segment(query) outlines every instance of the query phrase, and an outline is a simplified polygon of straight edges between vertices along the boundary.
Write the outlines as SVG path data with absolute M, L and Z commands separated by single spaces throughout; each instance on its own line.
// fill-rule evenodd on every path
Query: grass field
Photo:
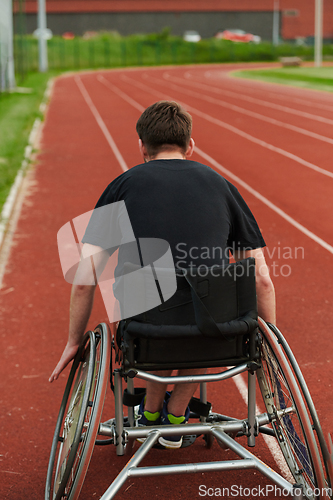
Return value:
M 294 67 L 275 69 L 255 70 L 239 71 L 233 72 L 233 75 L 240 77 L 266 81 L 276 83 L 296 86 L 304 88 L 308 88 L 317 90 L 333 92 L 333 66 L 317 68 L 313 67 Z
M 28 138 L 34 121 L 36 117 L 41 116 L 39 109 L 47 83 L 52 74 L 48 74 L 30 73 L 24 81 L 24 87 L 31 89 L 31 93 L 4 93 L 0 94 L 0 209 L 2 208 L 16 175 L 21 165 L 25 148 L 28 142 Z

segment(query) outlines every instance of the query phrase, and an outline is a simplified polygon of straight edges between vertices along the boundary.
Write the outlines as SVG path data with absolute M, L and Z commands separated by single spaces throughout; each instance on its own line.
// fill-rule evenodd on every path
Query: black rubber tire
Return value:
M 47 475 L 45 494 L 45 500 L 76 500 L 79 496 L 93 451 L 103 408 L 106 390 L 108 383 L 111 348 L 110 341 L 110 333 L 106 324 L 100 324 L 93 333 L 88 331 L 74 360 L 61 405 L 52 445 Z
M 307 408 L 313 430 L 319 445 L 323 462 L 325 466 L 327 488 L 332 488 L 333 480 L 333 455 L 331 456 L 328 445 L 325 439 L 323 431 L 310 393 L 302 373 L 293 353 L 286 340 L 282 334 L 275 325 L 268 323 L 269 328 L 272 330 L 282 348 L 289 362 L 293 372 L 296 378 L 305 404 Z M 330 498 L 333 498 L 332 494 Z
M 260 347 L 261 367 L 257 372 L 258 382 L 267 411 L 271 418 L 273 430 L 287 465 L 296 483 L 302 485 L 305 498 L 310 500 L 330 498 L 324 493 L 327 486 L 319 449 L 305 405 L 294 374 L 291 369 L 286 357 L 273 332 L 264 322 L 260 320 L 261 343 Z

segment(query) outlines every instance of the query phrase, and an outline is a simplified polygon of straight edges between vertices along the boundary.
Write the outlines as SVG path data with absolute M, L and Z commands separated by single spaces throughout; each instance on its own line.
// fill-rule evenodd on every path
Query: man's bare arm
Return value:
M 258 308 L 258 314 L 264 321 L 276 324 L 276 310 L 275 291 L 273 283 L 269 275 L 269 270 L 262 249 L 261 248 L 253 250 L 235 252 L 235 260 L 238 261 L 250 257 L 254 257 L 256 261 L 256 285 Z
M 60 359 L 56 367 L 49 378 L 49 382 L 57 380 L 60 374 L 68 364 L 75 356 L 82 341 L 85 331 L 91 312 L 94 300 L 95 286 L 73 285 L 71 294 L 70 313 L 69 335 L 67 343 Z
M 86 260 L 80 264 L 75 277 L 71 293 L 69 330 L 68 341 L 57 365 L 49 378 L 49 382 L 57 380 L 60 374 L 69 363 L 75 356 L 83 339 L 93 306 L 95 290 L 97 285 L 96 277 L 100 276 L 109 257 L 108 253 L 99 247 L 87 244 L 82 247 L 82 255 Z M 94 256 L 93 260 L 89 260 L 92 255 Z

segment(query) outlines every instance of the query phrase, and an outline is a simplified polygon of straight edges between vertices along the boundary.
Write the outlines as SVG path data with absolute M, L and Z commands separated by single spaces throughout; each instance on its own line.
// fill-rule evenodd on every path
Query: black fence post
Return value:
M 178 57 L 177 56 L 177 43 L 178 42 L 174 41 L 170 43 L 171 51 L 171 55 L 173 64 L 177 64 Z
M 142 56 L 143 49 L 143 45 L 141 41 L 138 41 L 137 44 L 137 58 L 138 64 L 140 67 L 143 63 L 143 54 Z
M 60 54 L 60 66 L 61 68 L 65 68 L 67 67 L 66 54 L 66 43 L 65 39 L 61 38 L 60 41 L 59 48 L 60 46 L 59 56 Z
M 106 38 L 104 41 L 104 65 L 105 67 L 109 67 L 111 66 L 110 61 L 110 49 L 109 42 Z
M 215 45 L 213 40 L 211 40 L 210 45 L 210 62 L 214 63 L 215 62 L 215 58 L 216 50 Z
M 126 42 L 124 39 L 121 44 L 121 49 L 122 61 L 122 65 L 125 66 L 127 65 L 127 51 Z
M 95 46 L 93 40 L 89 40 L 89 67 L 95 67 Z
M 79 38 L 75 37 L 74 41 L 73 39 L 74 45 L 73 43 L 74 47 L 74 66 L 79 69 L 80 67 L 80 43 Z
M 55 64 L 54 57 L 54 42 L 52 38 L 48 43 L 48 50 L 49 62 L 49 66 L 50 68 L 54 68 Z
M 161 43 L 157 40 L 155 44 L 155 55 L 156 65 L 160 65 L 161 61 Z
M 234 61 L 236 60 L 235 47 L 235 42 L 230 42 L 229 47 L 230 45 L 230 58 L 233 62 Z
M 193 43 L 192 41 L 191 48 L 191 62 L 194 63 L 196 62 L 196 43 Z

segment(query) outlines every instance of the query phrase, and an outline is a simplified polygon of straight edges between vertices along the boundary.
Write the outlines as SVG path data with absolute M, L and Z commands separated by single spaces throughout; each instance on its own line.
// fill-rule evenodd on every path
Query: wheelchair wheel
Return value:
M 105 324 L 100 324 L 93 333 L 88 331 L 74 360 L 61 405 L 52 445 L 47 475 L 45 494 L 45 500 L 76 500 L 79 496 L 92 454 L 102 413 L 107 385 L 111 350 L 110 341 L 110 334 L 108 328 Z
M 324 435 L 311 395 L 304 379 L 303 375 L 295 358 L 286 340 L 276 326 L 268 323 L 269 327 L 273 332 L 287 357 L 294 374 L 296 378 L 309 414 L 313 430 L 320 446 L 321 454 L 325 467 L 328 488 L 332 488 L 333 470 L 333 461 L 327 444 Z
M 288 362 L 274 334 L 264 322 L 260 320 L 261 344 L 260 348 L 261 362 L 261 368 L 257 373 L 259 385 L 267 411 L 271 418 L 271 423 L 278 443 L 289 469 L 297 484 L 302 485 L 305 497 L 310 500 L 328 498 L 324 492 L 327 487 L 319 449 L 313 431 L 309 416 L 296 380 Z

